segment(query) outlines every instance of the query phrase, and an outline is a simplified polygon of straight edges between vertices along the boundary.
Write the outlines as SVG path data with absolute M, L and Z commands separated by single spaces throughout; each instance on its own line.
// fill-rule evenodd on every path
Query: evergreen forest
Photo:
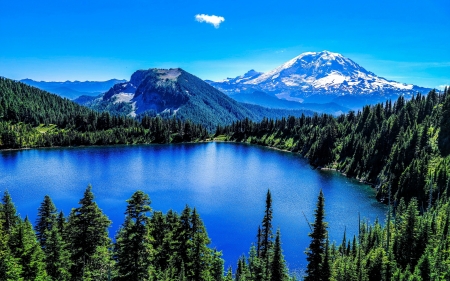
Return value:
M 243 142 L 272 147 L 302 154 L 313 167 L 337 170 L 348 177 L 354 177 L 377 188 L 377 198 L 387 204 L 390 198 L 396 207 L 402 198 L 408 203 L 414 197 L 422 214 L 432 202 L 436 201 L 448 186 L 450 173 L 449 169 L 450 153 L 450 89 L 446 89 L 443 93 L 432 91 L 425 96 L 418 94 L 407 102 L 401 95 L 396 102 L 389 101 L 371 106 L 365 106 L 362 111 L 353 112 L 337 117 L 325 114 L 320 115 L 284 118 L 275 120 L 265 118 L 262 122 L 256 122 L 246 119 L 224 127 L 219 126 L 216 131 L 215 138 L 228 141 Z
M 38 147 L 155 143 L 168 143 L 204 141 L 213 137 L 218 140 L 251 143 L 301 153 L 314 168 L 333 169 L 372 185 L 377 189 L 377 198 L 390 206 L 387 218 L 369 225 L 364 219 L 360 220 L 359 235 L 347 238 L 344 232 L 342 242 L 329 241 L 325 199 L 321 191 L 318 197 L 314 221 L 310 226 L 310 246 L 305 251 L 308 263 L 304 274 L 290 273 L 283 256 L 281 230 L 273 230 L 272 222 L 273 214 L 271 192 L 267 191 L 266 206 L 260 228 L 255 231 L 255 243 L 250 246 L 248 255 L 240 257 L 235 267 L 226 269 L 220 251 L 209 247 L 210 239 L 198 212 L 188 206 L 179 214 L 170 210 L 166 213 L 152 210 L 150 196 L 138 190 L 128 199 L 124 222 L 112 240 L 107 230 L 111 223 L 95 202 L 92 189 L 89 185 L 79 203 L 67 216 L 57 210 L 50 197 L 45 197 L 38 211 L 38 219 L 34 223 L 18 215 L 9 193 L 5 192 L 0 205 L 0 280 L 217 280 L 222 281 L 354 280 L 413 281 L 450 280 L 450 201 L 448 197 L 450 149 L 450 88 L 440 92 L 432 91 L 426 95 L 417 94 L 407 102 L 401 95 L 397 100 L 364 107 L 362 111 L 352 112 L 336 117 L 327 114 L 275 119 L 265 118 L 259 122 L 244 119 L 225 126 L 218 125 L 212 137 L 207 127 L 185 120 L 144 115 L 134 118 L 92 110 L 30 86 L 0 77 L 0 149 L 18 149 Z
M 168 119 L 143 115 L 136 119 L 120 115 L 113 115 L 107 112 L 98 112 L 79 105 L 69 100 L 10 79 L 0 78 L 0 149 L 15 149 L 40 147 L 95 145 L 169 143 L 200 141 L 206 140 L 209 136 L 205 127 L 195 124 L 188 120 L 184 121 L 172 118 Z

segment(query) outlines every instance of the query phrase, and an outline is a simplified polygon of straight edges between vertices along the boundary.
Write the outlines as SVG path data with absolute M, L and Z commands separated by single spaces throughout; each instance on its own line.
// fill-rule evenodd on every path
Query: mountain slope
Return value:
M 243 75 L 233 79 L 229 78 L 221 82 L 208 81 L 211 85 L 228 94 L 234 94 L 251 93 L 255 91 L 262 91 L 283 99 L 289 100 L 326 103 L 340 96 L 364 97 L 376 102 L 391 98 L 396 98 L 401 94 L 407 98 L 418 92 L 426 93 L 430 90 L 410 84 L 403 84 L 380 77 L 362 67 L 353 61 L 337 53 L 324 51 L 322 52 L 307 52 L 296 57 L 267 73 L 259 73 L 253 70 Z
M 114 84 L 125 82 L 125 80 L 112 79 L 105 81 L 83 81 L 85 82 L 77 81 L 53 82 L 39 81 L 35 81 L 31 79 L 24 79 L 19 81 L 28 85 L 33 86 L 38 88 L 70 99 L 74 99 L 83 95 L 90 96 L 96 96 L 110 89 Z
M 93 100 L 84 98 L 76 101 L 88 106 L 99 110 L 106 109 L 110 111 L 116 106 L 126 104 L 129 110 L 122 112 L 131 116 L 144 115 L 161 115 L 165 117 L 176 117 L 182 120 L 189 120 L 206 126 L 211 129 L 218 125 L 223 125 L 247 118 L 253 120 L 260 120 L 264 117 L 275 118 L 291 115 L 299 116 L 303 113 L 309 115 L 313 113 L 305 110 L 294 111 L 282 110 L 269 110 L 258 106 L 242 104 L 237 102 L 197 77 L 179 68 L 174 69 L 153 69 L 136 71 L 131 77 L 130 81 L 114 85 L 110 90 L 100 97 Z
M 15 149 L 36 147 L 94 145 L 132 144 L 141 143 L 169 143 L 189 141 L 205 140 L 208 136 L 207 129 L 199 125 L 172 119 L 166 120 L 159 118 L 144 117 L 139 121 L 129 117 L 121 116 L 113 116 L 107 112 L 98 112 L 82 106 L 65 98 L 13 80 L 0 77 L 0 149 Z

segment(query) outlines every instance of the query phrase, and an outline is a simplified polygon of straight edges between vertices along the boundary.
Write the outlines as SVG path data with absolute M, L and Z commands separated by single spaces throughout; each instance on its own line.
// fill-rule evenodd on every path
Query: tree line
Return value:
M 197 211 L 188 206 L 179 214 L 171 210 L 164 214 L 159 211 L 153 211 L 150 205 L 151 201 L 148 195 L 141 191 L 135 192 L 127 202 L 125 213 L 125 220 L 115 237 L 115 243 L 110 239 L 107 228 L 112 224 L 95 202 L 91 186 L 88 186 L 77 208 L 73 208 L 67 218 L 62 212 L 58 212 L 50 197 L 46 195 L 40 206 L 34 228 L 28 218 L 22 219 L 17 213 L 9 193 L 5 192 L 0 205 L 0 280 L 174 280 L 222 280 L 224 269 L 224 262 L 219 251 L 208 247 L 210 241 L 204 225 Z
M 305 253 L 307 257 L 307 268 L 302 276 L 290 273 L 283 256 L 280 229 L 274 235 L 272 221 L 273 213 L 271 192 L 267 191 L 264 215 L 256 236 L 256 242 L 251 245 L 248 256 L 241 255 L 233 271 L 232 266 L 225 271 L 221 252 L 207 247 L 211 242 L 204 225 L 197 211 L 186 206 L 180 215 L 170 209 L 166 214 L 152 210 L 150 197 L 142 191 L 136 191 L 127 201 L 124 221 L 115 236 L 115 243 L 110 238 L 107 230 L 111 222 L 95 203 L 92 188 L 88 185 L 77 208 L 73 208 L 67 218 L 62 212 L 58 212 L 50 197 L 46 195 L 40 206 L 34 228 L 26 216 L 24 220 L 18 215 L 9 193 L 5 192 L 0 205 L 0 280 L 187 280 L 242 281 L 291 281 L 301 279 L 307 281 L 419 281 L 448 280 L 450 276 L 450 202 L 447 191 L 421 215 L 418 210 L 418 202 L 414 197 L 408 204 L 402 199 L 397 207 L 390 208 L 383 226 L 377 219 L 372 225 L 361 219 L 358 234 L 348 239 L 344 231 L 342 242 L 329 241 L 325 209 L 325 199 L 321 190 L 319 194 L 310 233 L 311 242 Z
M 450 221 L 450 201 L 446 190 L 442 197 L 431 206 L 427 210 L 422 216 L 419 212 L 419 201 L 413 197 L 408 204 L 402 199 L 399 205 L 390 210 L 383 226 L 378 220 L 371 224 L 361 220 L 358 235 L 348 239 L 345 232 L 341 243 L 330 242 L 328 238 L 327 224 L 325 218 L 324 198 L 322 192 L 320 193 L 315 213 L 314 230 L 310 233 L 311 243 L 307 251 L 308 260 L 305 281 L 346 281 L 350 280 L 367 281 L 417 281 L 450 280 L 450 237 L 449 233 Z
M 430 200 L 437 200 L 449 181 L 450 127 L 450 89 L 445 89 L 441 94 L 433 90 L 426 96 L 418 94 L 407 102 L 401 95 L 396 102 L 388 101 L 371 106 L 366 106 L 356 113 L 352 111 L 337 117 L 325 114 L 320 115 L 283 118 L 275 120 L 266 118 L 259 122 L 254 122 L 248 119 L 235 122 L 228 126 L 218 126 L 214 137 L 224 140 L 249 143 L 273 147 L 300 153 L 309 160 L 310 164 L 315 167 L 326 167 L 335 169 L 350 177 L 354 177 L 364 182 L 374 185 L 377 189 L 377 199 L 387 202 L 390 188 L 396 205 L 402 197 L 408 202 L 413 198 L 417 198 L 419 207 L 423 211 Z
M 37 147 L 96 145 L 133 144 L 190 142 L 206 140 L 209 136 L 208 131 L 201 125 L 195 124 L 188 120 L 184 121 L 173 118 L 168 119 L 143 115 L 136 119 L 119 115 L 112 115 L 107 112 L 98 112 L 76 104 L 71 101 L 12 80 L 0 77 L 0 149 L 15 149 Z

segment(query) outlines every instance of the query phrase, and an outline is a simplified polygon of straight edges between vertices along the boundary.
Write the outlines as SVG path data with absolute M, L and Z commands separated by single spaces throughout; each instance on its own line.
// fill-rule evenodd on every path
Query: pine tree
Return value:
M 267 260 L 269 256 L 269 252 L 271 249 L 273 245 L 272 238 L 273 238 L 272 227 L 273 211 L 272 206 L 272 200 L 270 190 L 267 191 L 266 200 L 266 204 L 264 217 L 262 222 L 262 226 L 261 235 L 262 236 L 261 241 L 260 252 L 261 250 L 261 257 L 263 260 Z
M 249 252 L 248 264 L 250 276 L 250 280 L 254 280 L 258 281 L 259 280 L 263 280 L 263 269 L 261 260 L 258 256 L 256 248 L 254 245 L 252 245 Z
M 45 231 L 46 240 L 45 241 L 45 246 L 43 249 L 45 256 L 46 270 L 49 276 L 50 276 L 55 280 L 61 281 L 70 280 L 70 273 L 69 271 L 72 264 L 70 257 L 71 257 L 66 244 L 63 240 L 61 235 L 56 224 L 54 224 L 50 231 Z
M 69 247 L 72 257 L 73 264 L 70 270 L 71 276 L 71 280 L 87 280 L 91 278 L 97 278 L 101 280 L 106 280 L 111 266 L 111 258 L 108 251 L 111 245 L 111 241 L 108 235 L 107 229 L 111 223 L 109 219 L 105 216 L 94 201 L 91 184 L 86 189 L 83 198 L 79 201 L 80 207 L 72 209 L 68 222 L 67 231 Z
M 19 259 L 13 256 L 10 250 L 9 243 L 10 235 L 0 226 L 0 272 L 1 280 L 24 280 L 21 276 L 22 272 L 22 267 Z M 3 213 L 0 213 L 0 225 L 3 226 L 4 224 L 4 220 Z
M 324 254 L 321 268 L 322 280 L 330 280 L 331 274 L 331 262 L 330 257 L 329 240 L 327 236 L 326 240 L 325 249 L 325 254 Z
M 225 281 L 233 281 L 233 278 L 232 269 L 233 268 L 229 267 L 227 273 L 226 278 L 225 276 Z
M 192 233 L 191 231 L 192 241 L 192 247 L 189 251 L 189 258 L 192 262 L 192 266 L 191 270 L 192 274 L 191 278 L 198 281 L 205 280 L 209 280 L 209 268 L 211 260 L 213 254 L 211 250 L 207 246 L 210 242 L 206 229 L 195 208 L 194 208 L 192 212 L 191 219 Z
M 59 212 L 56 223 L 58 231 L 65 241 L 66 232 L 67 222 L 65 217 L 62 211 Z
M 69 280 L 70 278 L 69 270 L 71 265 L 69 252 L 66 244 L 63 240 L 62 235 L 58 228 L 58 217 L 56 208 L 51 199 L 47 194 L 38 210 L 38 215 L 35 227 L 36 236 L 45 255 L 46 272 L 55 280 Z
M 281 244 L 280 232 L 281 231 L 277 230 L 274 248 L 274 252 L 273 261 L 271 265 L 271 269 L 270 280 L 273 281 L 280 281 L 287 280 L 288 276 L 284 258 L 282 253 Z
M 214 250 L 212 259 L 211 268 L 211 274 L 212 280 L 218 281 L 222 281 L 224 278 L 224 261 L 222 258 L 222 252 L 221 252 Z
M 261 239 L 262 235 L 261 232 L 261 228 L 262 227 L 258 226 L 257 239 L 257 245 L 256 250 L 258 258 L 259 257 L 261 257 Z
M 2 214 L 3 218 L 3 222 L 2 226 L 3 228 L 6 232 L 10 232 L 13 227 L 19 222 L 19 218 L 16 212 L 16 209 L 10 195 L 8 191 L 6 190 L 2 199 L 3 204 L 1 205 L 0 206 L 0 211 Z
M 57 218 L 56 208 L 51 199 L 48 195 L 45 195 L 44 200 L 41 204 L 38 210 L 37 221 L 36 219 L 35 227 L 36 235 L 40 244 L 42 248 L 45 248 L 45 243 L 47 238 L 46 236 L 46 232 L 50 232 L 56 222 Z
M 325 216 L 324 203 L 324 197 L 321 189 L 318 198 L 317 207 L 315 211 L 315 218 L 313 232 L 309 234 L 312 240 L 306 253 L 308 263 L 306 273 L 305 281 L 324 281 L 323 276 L 322 267 L 324 258 L 325 250 L 325 245 L 327 234 L 327 224 L 324 220 Z
M 27 218 L 23 221 L 19 220 L 16 226 L 11 229 L 11 236 L 9 240 L 9 247 L 13 256 L 16 258 L 22 269 L 21 276 L 24 280 L 46 280 L 48 276 L 45 269 L 44 254 L 37 240 L 31 224 Z
M 118 233 L 116 238 L 115 255 L 117 262 L 118 276 L 117 280 L 152 280 L 151 274 L 153 270 L 151 264 L 154 253 L 150 233 L 151 228 L 150 219 L 148 215 L 151 211 L 150 203 L 151 203 L 149 196 L 141 191 L 137 191 L 127 201 L 128 205 L 125 214 L 126 216 L 125 221 Z

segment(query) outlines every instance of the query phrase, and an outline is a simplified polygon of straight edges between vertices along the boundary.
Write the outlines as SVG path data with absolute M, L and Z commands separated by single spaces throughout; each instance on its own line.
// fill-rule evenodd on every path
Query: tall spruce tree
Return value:
M 260 246 L 261 257 L 264 261 L 268 261 L 270 252 L 273 246 L 273 242 L 272 221 L 273 217 L 272 200 L 270 190 L 267 191 L 264 217 L 262 221 L 261 237 Z
M 69 269 L 71 265 L 69 252 L 67 249 L 66 244 L 62 237 L 62 233 L 58 230 L 58 217 L 56 208 L 50 197 L 46 195 L 38 210 L 38 215 L 35 226 L 35 232 L 41 247 L 45 255 L 46 270 L 49 276 L 53 278 L 53 280 L 69 280 L 70 276 Z
M 192 267 L 190 271 L 193 275 L 189 276 L 191 279 L 200 281 L 203 280 L 209 280 L 211 276 L 209 270 L 213 256 L 213 253 L 211 249 L 207 247 L 210 242 L 206 229 L 195 208 L 194 208 L 192 212 L 191 219 L 191 234 L 192 246 L 189 250 L 189 258 L 192 262 Z
M 63 281 L 70 280 L 70 273 L 69 271 L 72 264 L 71 259 L 70 253 L 67 248 L 67 245 L 63 239 L 61 234 L 56 224 L 54 224 L 50 231 L 46 231 L 45 234 L 46 238 L 45 242 L 45 246 L 43 249 L 45 256 L 46 271 L 50 277 L 54 280 Z
M 273 262 L 272 260 L 271 268 L 270 281 L 283 281 L 288 279 L 288 276 L 284 258 L 282 252 L 281 243 L 280 232 L 278 228 L 276 235 L 274 249 Z
M 42 248 L 45 248 L 47 237 L 46 233 L 51 231 L 51 230 L 56 223 L 57 217 L 57 211 L 55 206 L 51 199 L 48 195 L 45 195 L 44 199 L 39 208 L 35 225 L 35 229 L 36 235 L 40 244 Z
M 268 190 L 266 196 L 266 200 L 264 216 L 262 222 L 260 246 L 261 258 L 264 268 L 264 279 L 267 280 L 270 275 L 270 264 L 273 253 L 272 254 L 273 248 L 273 242 L 272 221 L 273 217 L 272 200 L 270 190 Z
M 71 276 L 71 280 L 90 280 L 96 278 L 99 280 L 107 280 L 111 265 L 112 260 L 108 249 L 111 247 L 111 239 L 109 238 L 107 228 L 110 226 L 111 222 L 102 212 L 94 201 L 91 184 L 87 186 L 83 198 L 79 201 L 80 207 L 73 209 L 69 216 L 67 230 L 69 249 L 72 255 L 72 260 L 73 264 L 70 270 Z
M 151 224 L 149 214 L 152 210 L 150 206 L 151 201 L 148 195 L 141 191 L 137 191 L 127 201 L 126 216 L 125 221 L 118 233 L 116 237 L 115 252 L 115 257 L 117 261 L 116 265 L 118 273 L 117 280 L 124 280 L 137 281 L 152 280 L 152 275 L 153 271 L 152 260 L 154 256 L 154 252 L 150 233 L 151 229 Z
M 65 241 L 67 222 L 67 221 L 65 217 L 63 212 L 61 210 L 58 215 L 56 223 L 58 231 Z
M 3 213 L 0 212 L 0 228 L 0 272 L 1 280 L 23 280 L 21 277 L 22 271 L 22 267 L 19 262 L 21 261 L 12 255 L 9 245 L 10 234 L 3 229 L 4 221 Z M 0 202 L 0 208 L 2 205 Z
M 4 203 L 0 205 L 0 211 L 3 217 L 3 221 L 2 225 L 3 229 L 7 232 L 10 232 L 15 225 L 19 222 L 19 218 L 17 214 L 16 209 L 13 202 L 11 197 L 8 191 L 6 190 L 2 199 L 2 203 Z
M 37 240 L 31 224 L 27 217 L 23 222 L 20 218 L 18 223 L 11 229 L 11 236 L 9 240 L 9 247 L 13 257 L 17 259 L 18 263 L 22 269 L 21 276 L 24 280 L 48 280 L 48 276 L 45 267 L 44 254 Z
M 313 232 L 308 235 L 311 237 L 311 242 L 307 251 L 307 259 L 308 263 L 306 272 L 305 281 L 325 281 L 324 277 L 324 273 L 322 270 L 325 252 L 326 244 L 325 246 L 327 235 L 327 224 L 324 220 L 325 216 L 324 203 L 324 197 L 321 189 L 318 198 L 317 206 L 315 212 L 315 220 L 313 226 Z

